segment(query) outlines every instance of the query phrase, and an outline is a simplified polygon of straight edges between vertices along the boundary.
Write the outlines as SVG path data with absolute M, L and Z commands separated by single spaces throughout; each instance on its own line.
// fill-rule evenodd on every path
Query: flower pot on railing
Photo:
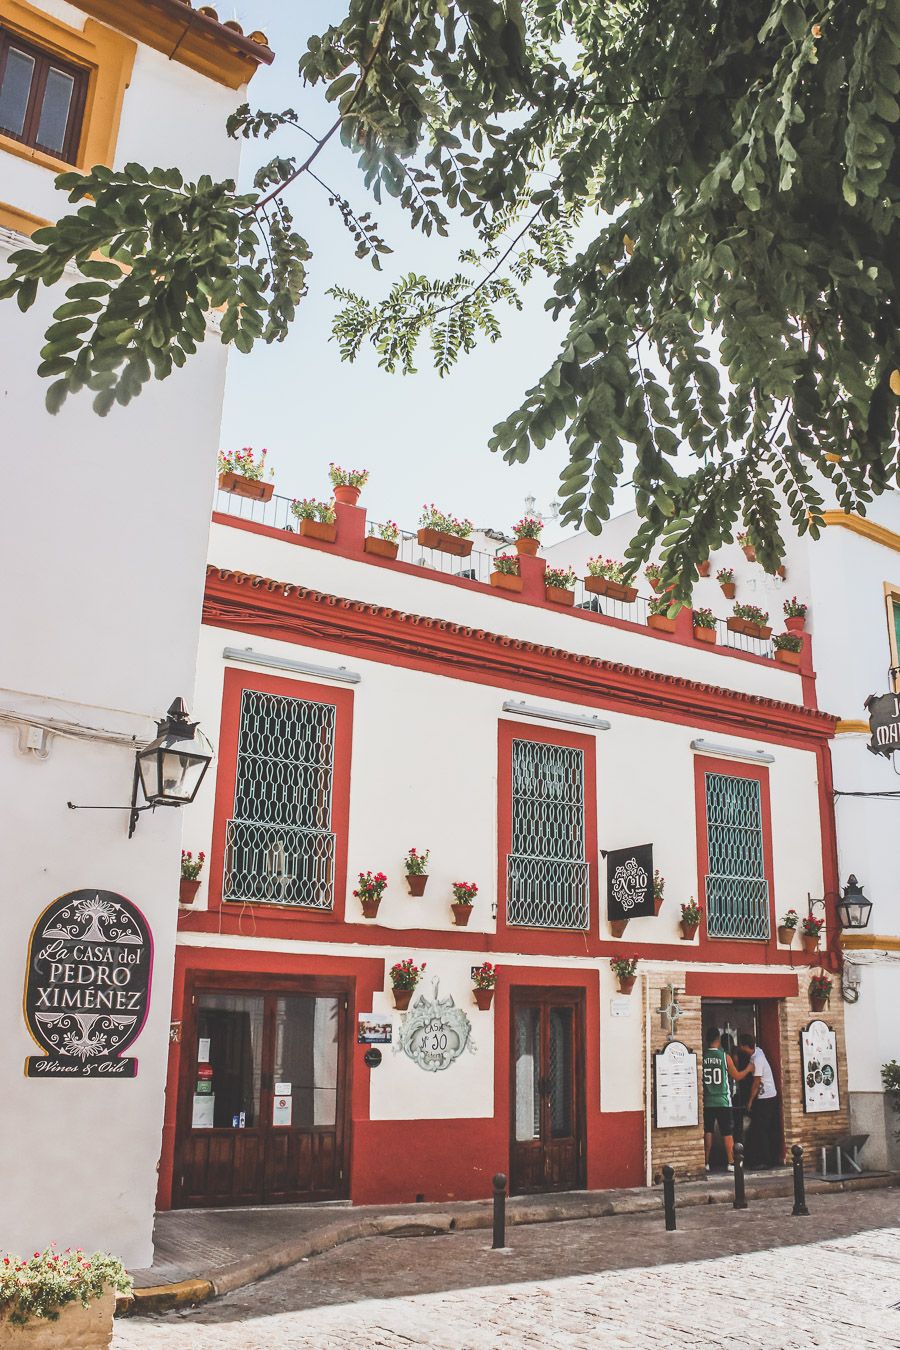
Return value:
M 685 920 L 681 920 L 680 924 L 681 930 L 681 939 L 685 941 L 692 941 L 696 936 L 699 926 L 699 922 L 689 922 Z
M 664 614 L 651 614 L 647 615 L 647 622 L 648 626 L 657 631 L 672 633 L 676 632 L 676 620 Z
M 726 621 L 727 627 L 730 631 L 752 637 L 761 640 L 769 639 L 773 629 L 769 626 L 763 625 L 735 616 L 730 616 Z
M 402 1011 L 407 1010 L 413 993 L 415 989 L 393 987 L 393 995 L 395 1008 Z
M 467 926 L 472 912 L 472 905 L 459 902 L 452 902 L 451 908 L 454 918 L 454 924 L 457 926 Z
M 587 592 L 606 596 L 610 598 L 632 604 L 637 598 L 637 588 L 623 583 L 610 580 L 601 576 L 586 576 L 584 580 L 584 587 Z
M 265 502 L 271 499 L 274 491 L 274 485 L 271 481 L 267 482 L 260 479 L 252 479 L 236 473 L 228 471 L 218 474 L 218 487 L 227 492 Z
M 351 506 L 355 506 L 359 499 L 361 491 L 360 487 L 347 484 L 333 486 L 333 496 L 335 502 Z
M 797 633 L 801 633 L 805 631 L 805 616 L 799 615 L 790 615 L 785 617 L 785 626 L 788 631 Z
M 545 597 L 548 602 L 562 606 L 574 606 L 575 598 L 575 592 L 566 588 L 550 586 L 545 586 Z
M 189 905 L 193 903 L 200 885 L 200 879 L 193 879 L 181 878 L 179 888 L 179 902 L 185 905 Z
M 299 532 L 301 537 L 309 538 L 329 543 L 335 542 L 337 529 L 336 523 L 330 523 L 303 517 L 300 521 Z
M 473 993 L 476 1004 L 480 1010 L 485 1011 L 490 1010 L 495 992 L 494 988 L 474 988 Z
M 420 546 L 438 550 L 459 557 L 467 557 L 471 554 L 473 547 L 472 539 L 426 527 L 421 527 L 417 533 L 417 540 Z
M 796 651 L 781 648 L 774 651 L 774 659 L 781 664 L 793 667 L 799 667 L 801 660 L 801 653 Z
M 394 560 L 398 557 L 399 545 L 397 541 L 383 539 L 376 536 L 367 536 L 364 541 L 364 550 L 371 555 Z
M 786 946 L 792 946 L 796 930 L 792 927 L 783 925 L 778 927 L 777 934 L 779 943 Z
M 611 920 L 609 922 L 611 935 L 616 938 L 622 938 L 626 929 L 629 921 L 626 917 L 625 919 Z
M 424 894 L 428 879 L 428 873 L 410 874 L 408 873 L 406 877 L 409 893 L 411 896 L 420 897 Z
M 694 624 L 693 631 L 694 640 L 712 645 L 716 644 L 717 638 L 717 632 L 716 628 L 704 627 Z
M 490 572 L 490 583 L 492 587 L 514 593 L 520 593 L 523 588 L 523 580 L 519 575 L 495 571 Z M 535 541 L 522 541 L 525 542 L 537 542 Z
M 538 538 L 523 537 L 516 538 L 514 542 L 517 553 L 521 555 L 536 556 L 539 550 L 540 542 Z

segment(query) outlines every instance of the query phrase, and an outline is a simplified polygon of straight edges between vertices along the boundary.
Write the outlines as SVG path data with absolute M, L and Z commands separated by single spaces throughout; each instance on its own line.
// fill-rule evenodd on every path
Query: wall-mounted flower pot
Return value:
M 335 542 L 337 529 L 336 523 L 328 523 L 306 518 L 302 518 L 300 522 L 299 532 L 301 537 L 309 538 L 331 543 Z
M 274 491 L 274 483 L 256 479 L 251 479 L 231 471 L 218 474 L 218 487 L 227 492 L 265 502 L 271 499 Z
M 490 1010 L 495 992 L 494 988 L 474 988 L 473 993 L 476 1004 L 480 1010 L 485 1011 Z
M 654 897 L 654 916 L 658 916 L 664 902 L 664 897 L 660 896 L 661 897 Z
M 517 553 L 521 555 L 534 556 L 538 553 L 540 543 L 539 539 L 522 537 L 515 540 L 515 546 Z
M 655 593 L 659 593 L 661 583 L 659 578 L 648 577 L 647 579 L 650 583 L 651 587 Z
M 399 545 L 397 541 L 386 540 L 376 536 L 366 536 L 364 543 L 364 549 L 366 553 L 376 556 L 394 560 L 398 555 Z
M 676 620 L 664 614 L 650 614 L 646 617 L 648 626 L 657 631 L 669 633 L 674 633 L 676 628 Z
M 742 546 L 744 554 L 747 560 L 751 562 L 756 562 L 756 553 L 755 548 L 751 545 L 747 544 L 747 545 Z
M 467 557 L 471 554 L 473 547 L 473 540 L 430 528 L 420 528 L 417 533 L 417 540 L 421 547 L 436 549 L 458 557 Z
M 333 494 L 335 502 L 347 505 L 355 506 L 359 499 L 361 490 L 358 486 L 344 485 L 335 486 L 333 490 Z
M 402 1011 L 408 1009 L 409 1005 L 414 989 L 392 987 L 395 1008 Z
M 573 590 L 545 585 L 545 597 L 548 602 L 563 606 L 574 606 L 575 594 Z
M 776 575 L 780 577 L 782 580 L 786 580 L 787 576 L 786 568 L 784 563 L 776 568 Z
M 733 582 L 720 582 L 719 584 L 724 596 L 729 599 L 734 599 L 736 594 L 736 583 L 732 581 Z
M 619 993 L 625 995 L 630 995 L 636 982 L 636 976 L 617 976 Z
M 514 574 L 502 573 L 498 571 L 494 571 L 490 573 L 490 584 L 495 588 L 511 592 L 518 593 L 522 591 L 523 587 L 523 579 L 519 576 Z
M 711 564 L 709 559 L 697 564 L 697 571 L 699 576 L 703 578 L 708 577 L 710 574 Z
M 717 640 L 717 632 L 716 628 L 702 627 L 694 624 L 693 629 L 694 640 L 711 645 L 715 645 Z
M 408 874 L 406 878 L 410 896 L 420 897 L 424 894 L 426 887 L 428 878 L 428 874 L 424 873 L 418 874 Z
M 818 935 L 803 933 L 801 936 L 801 941 L 802 949 L 805 954 L 813 954 L 818 952 L 819 948 L 819 939 Z
M 450 905 L 454 916 L 454 924 L 457 926 L 467 926 L 472 912 L 472 906 L 461 903 L 455 902 Z
M 180 878 L 179 899 L 181 904 L 188 905 L 192 904 L 195 898 L 200 885 L 200 879 L 194 879 Z
M 779 663 L 788 666 L 795 667 L 799 667 L 802 653 L 785 649 L 776 649 L 774 653 L 775 660 Z
M 618 920 L 610 920 L 610 930 L 613 937 L 620 938 L 623 936 L 629 921 L 627 918 Z
M 364 918 L 376 919 L 381 901 L 381 896 L 376 897 L 363 897 L 360 901 Z
M 810 994 L 810 1007 L 812 1012 L 821 1012 L 825 1011 L 828 1003 L 828 996 L 815 996 Z
M 772 630 L 771 626 L 764 626 L 736 616 L 732 616 L 727 619 L 727 628 L 731 631 L 762 640 L 767 639 L 771 636 Z
M 791 927 L 782 925 L 778 927 L 777 934 L 779 943 L 786 946 L 792 946 L 796 930 Z
M 692 941 L 697 934 L 699 923 L 690 923 L 682 919 L 680 923 L 681 931 L 681 938 L 685 941 Z
M 589 576 L 584 579 L 584 586 L 586 591 L 593 594 L 598 594 L 627 603 L 633 603 L 637 597 L 637 588 L 599 576 Z
M 805 632 L 805 616 L 799 615 L 792 615 L 785 617 L 785 628 L 789 631 L 799 633 Z

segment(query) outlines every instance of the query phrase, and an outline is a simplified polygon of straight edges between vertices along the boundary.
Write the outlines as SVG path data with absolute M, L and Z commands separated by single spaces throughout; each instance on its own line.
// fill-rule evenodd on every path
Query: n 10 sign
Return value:
M 28 1077 L 135 1077 L 138 1060 L 121 1056 L 141 1032 L 148 1012 L 152 967 L 152 937 L 145 916 L 126 898 L 114 893 L 91 888 L 68 893 L 52 902 L 39 916 L 30 937 L 24 1006 L 29 1032 L 45 1054 L 27 1058 L 25 1068 Z
M 653 877 L 653 852 L 651 844 L 629 848 L 610 850 L 607 855 L 608 920 L 624 920 L 654 914 Z

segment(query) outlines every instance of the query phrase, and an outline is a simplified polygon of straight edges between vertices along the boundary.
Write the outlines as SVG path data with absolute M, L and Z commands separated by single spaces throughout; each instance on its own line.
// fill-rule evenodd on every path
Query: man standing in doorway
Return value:
M 741 1033 L 738 1044 L 750 1054 L 750 1068 L 753 1075 L 748 1107 L 750 1114 L 750 1128 L 748 1142 L 749 1163 L 754 1166 L 775 1167 L 781 1162 L 778 1133 L 778 1093 L 771 1067 L 766 1056 L 752 1035 Z
M 721 1035 L 718 1028 L 710 1027 L 706 1034 L 706 1047 L 703 1054 L 702 1067 L 704 1114 L 705 1165 L 708 1171 L 711 1148 L 717 1125 L 726 1153 L 728 1170 L 733 1171 L 733 1115 L 729 1079 L 736 1081 L 748 1076 L 752 1071 L 750 1064 L 743 1072 L 737 1070 L 731 1057 L 721 1048 Z

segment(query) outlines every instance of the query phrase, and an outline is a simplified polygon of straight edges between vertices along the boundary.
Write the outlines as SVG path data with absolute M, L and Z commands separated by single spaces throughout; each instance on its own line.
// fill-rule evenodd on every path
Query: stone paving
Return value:
M 488 1234 L 478 1229 L 434 1238 L 383 1238 L 360 1241 L 289 1269 L 199 1308 L 149 1318 L 117 1321 L 111 1350 L 411 1350 L 515 1350 L 692 1346 L 695 1350 L 879 1346 L 900 1348 L 900 1197 L 896 1190 L 811 1197 L 809 1218 L 792 1218 L 789 1199 L 760 1201 L 742 1214 L 720 1205 L 683 1210 L 676 1234 L 665 1234 L 660 1215 L 635 1215 L 518 1227 L 509 1232 L 510 1250 L 491 1253 Z

